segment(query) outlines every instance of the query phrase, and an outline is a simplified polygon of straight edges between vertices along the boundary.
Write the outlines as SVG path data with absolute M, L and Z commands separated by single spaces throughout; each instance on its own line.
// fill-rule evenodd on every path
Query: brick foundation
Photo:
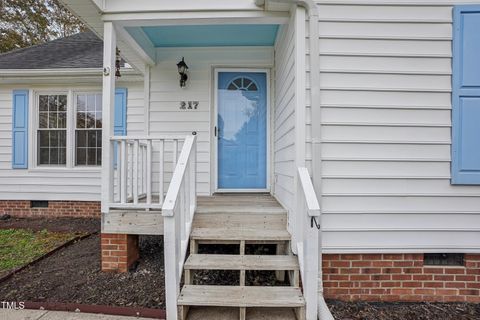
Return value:
M 324 293 L 326 298 L 348 301 L 362 300 L 367 301 L 394 301 L 415 302 L 419 301 L 452 302 L 467 302 L 480 303 L 480 255 L 466 254 L 464 266 L 424 266 L 423 259 L 423 254 L 324 254 L 323 259 L 323 267 Z
M 48 208 L 31 208 L 31 201 L 27 200 L 4 200 L 0 202 L 0 215 L 7 214 L 16 217 L 88 217 L 97 218 L 101 216 L 101 207 L 100 202 L 96 201 L 48 201 Z
M 127 272 L 130 268 L 139 258 L 139 250 L 138 235 L 113 234 L 101 233 L 101 253 L 102 271 L 117 272 Z

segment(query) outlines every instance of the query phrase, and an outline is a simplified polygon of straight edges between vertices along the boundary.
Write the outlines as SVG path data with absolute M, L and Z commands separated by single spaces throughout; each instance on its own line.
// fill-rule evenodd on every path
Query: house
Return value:
M 193 1 L 61 0 L 104 41 L 88 33 L 0 56 L 0 142 L 1 165 L 0 204 L 2 210 L 19 214 L 90 215 L 102 212 L 102 268 L 107 271 L 125 271 L 137 257 L 138 234 L 163 234 L 165 238 L 167 319 L 185 317 L 189 306 L 222 305 L 239 307 L 241 320 L 249 307 L 294 307 L 299 319 L 331 319 L 323 297 L 347 300 L 392 301 L 455 301 L 480 302 L 480 147 L 480 61 L 480 6 L 474 1 L 430 0 L 394 1 L 291 1 L 283 0 Z M 192 270 L 215 268 L 240 270 L 240 284 L 244 284 L 246 270 L 256 269 L 275 270 L 280 279 L 288 275 L 292 287 L 215 287 L 191 285 Z M 237 243 L 240 255 L 226 258 L 198 254 L 198 243 Z M 246 244 L 276 243 L 278 255 L 273 257 L 243 255 Z M 127 64 L 119 70 L 122 76 L 116 79 L 117 48 Z

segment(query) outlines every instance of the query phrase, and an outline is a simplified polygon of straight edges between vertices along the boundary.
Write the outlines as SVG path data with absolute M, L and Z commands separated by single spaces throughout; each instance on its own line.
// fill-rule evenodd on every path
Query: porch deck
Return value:
M 215 194 L 212 196 L 199 196 L 197 199 L 197 207 L 193 225 L 199 227 L 206 224 L 211 226 L 236 227 L 242 225 L 245 230 L 251 227 L 259 228 L 259 225 L 269 224 L 269 228 L 276 225 L 283 228 L 286 224 L 286 210 L 279 204 L 277 200 L 267 193 L 255 193 L 243 194 Z M 107 233 L 139 234 L 140 235 L 163 235 L 163 219 L 161 210 L 150 210 L 135 208 L 127 209 L 113 209 L 107 214 L 102 215 L 102 232 Z M 158 203 L 159 200 L 158 196 L 152 196 L 152 203 Z M 138 203 L 145 203 L 145 198 L 141 198 Z M 277 215 L 275 218 L 270 215 Z

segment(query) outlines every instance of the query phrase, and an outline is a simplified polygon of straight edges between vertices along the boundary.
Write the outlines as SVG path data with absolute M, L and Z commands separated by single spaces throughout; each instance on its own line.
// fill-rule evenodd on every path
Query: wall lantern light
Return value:
M 117 47 L 116 52 L 115 69 L 115 76 L 116 78 L 120 78 L 121 76 L 121 71 L 120 73 L 121 65 L 121 60 L 120 51 Z
M 180 76 L 180 87 L 183 88 L 186 86 L 186 82 L 188 78 L 187 73 L 188 67 L 184 60 L 183 56 L 182 59 L 179 63 L 177 63 L 178 72 Z

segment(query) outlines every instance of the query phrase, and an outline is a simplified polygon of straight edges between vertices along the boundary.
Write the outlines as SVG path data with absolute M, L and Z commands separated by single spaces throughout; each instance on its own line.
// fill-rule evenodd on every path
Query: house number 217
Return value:
M 199 101 L 181 101 L 180 104 L 180 110 L 196 110 L 198 109 Z

